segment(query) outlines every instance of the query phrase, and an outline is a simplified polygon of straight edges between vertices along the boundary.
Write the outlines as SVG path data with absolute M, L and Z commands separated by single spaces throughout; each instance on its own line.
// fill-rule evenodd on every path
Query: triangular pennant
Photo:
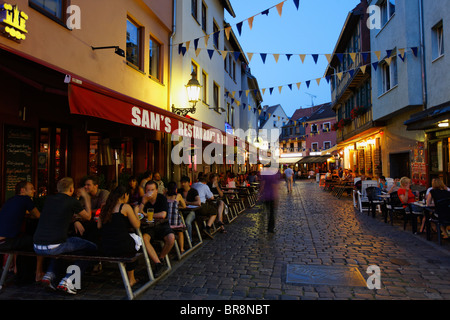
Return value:
M 363 63 L 366 61 L 369 56 L 369 53 L 368 52 L 364 52 L 360 55 L 362 55 Z
M 263 88 L 262 91 L 263 96 L 264 95 L 266 90 L 266 88 Z
M 247 54 L 249 62 L 251 62 L 252 58 L 254 53 L 250 53 L 248 52 Z
M 349 53 L 350 57 L 353 62 L 354 64 L 355 62 L 357 53 Z
M 239 98 L 241 98 L 243 91 L 241 91 L 243 90 L 239 91 Z
M 305 82 L 307 86 L 308 89 L 310 85 L 310 80 L 306 81 Z
M 316 64 L 317 64 L 319 55 L 317 54 L 312 54 L 312 57 L 315 63 Z
M 298 11 L 299 7 L 299 0 L 293 0 L 295 5 Z
M 360 67 L 361 70 L 364 75 L 366 73 L 366 69 L 367 65 L 364 65 Z
M 187 48 L 182 46 L 181 48 L 181 52 L 183 56 L 185 55 L 187 50 L 185 49 Z
M 301 82 L 297 82 L 299 83 L 296 83 L 298 90 L 300 90 Z
M 388 65 L 389 67 L 392 61 L 392 57 L 388 57 L 390 58 L 386 58 L 385 61 Z
M 403 48 L 399 49 L 398 50 L 400 55 L 403 56 L 404 59 L 405 53 L 405 49 Z
M 415 57 L 417 57 L 418 53 L 418 47 L 412 47 L 411 49 Z
M 306 56 L 306 55 L 307 54 L 301 54 L 299 55 L 302 62 L 303 64 Z
M 230 33 L 232 28 L 231 27 L 230 25 L 229 27 L 227 27 L 224 29 L 227 40 L 229 40 Z
M 398 56 L 404 63 L 405 59 L 405 56 L 400 54 L 398 54 Z
M 273 88 L 269 88 L 269 92 L 271 96 L 274 88 L 273 87 L 271 87 Z
M 221 49 L 220 53 L 221 52 L 223 60 L 225 60 L 227 57 L 228 51 L 222 51 Z
M 331 63 L 331 59 L 332 55 L 330 54 L 325 54 L 326 60 L 327 58 L 328 63 Z
M 286 54 L 287 60 L 290 61 L 290 59 L 292 55 L 293 54 Z
M 238 61 L 240 56 L 240 52 L 239 51 L 235 51 L 237 52 L 234 52 L 234 57 L 236 61 Z
M 330 84 L 331 76 L 331 75 L 327 75 L 325 78 L 328 84 L 329 82 Z
M 239 35 L 241 36 L 242 30 L 242 28 L 243 22 L 240 22 L 236 24 L 236 26 L 238 30 Z
M 318 85 L 319 86 L 320 86 L 321 78 L 317 78 L 316 80 Z
M 289 89 L 292 91 L 292 84 L 288 84 Z
M 190 41 L 188 41 L 186 42 L 186 46 L 187 52 L 189 50 L 190 46 Z
M 376 72 L 378 66 L 378 62 L 374 62 L 373 64 L 372 62 L 372 66 Z
M 261 14 L 264 15 L 268 16 L 269 12 L 270 9 L 267 9 L 263 11 L 262 10 Z
M 278 88 L 279 90 L 280 95 L 281 94 L 282 88 L 284 86 L 279 86 Z
M 204 38 L 205 46 L 206 49 L 208 47 L 208 43 L 209 41 L 210 35 L 206 35 Z
M 282 11 L 284 3 L 284 1 L 276 5 L 277 10 L 281 18 L 282 14 Z
M 378 62 L 381 58 L 381 51 L 376 51 L 374 52 L 377 57 Z
M 210 58 L 211 61 L 212 58 L 215 50 L 213 49 L 207 49 L 208 54 Z
M 344 54 L 340 53 L 337 53 L 336 55 L 341 63 L 343 62 Z
M 261 58 L 264 64 L 265 64 L 266 59 L 267 55 L 266 53 L 260 53 Z
M 251 90 L 246 90 L 246 97 L 248 97 L 248 95 L 250 91 Z
M 340 81 L 341 80 L 342 80 L 343 73 L 341 72 L 336 74 Z
M 254 16 L 253 16 L 249 18 L 248 18 L 247 22 L 248 20 L 249 29 L 251 30 L 253 26 Z
M 198 57 L 201 51 L 201 49 L 199 48 L 195 50 L 196 57 Z
M 353 78 L 354 72 L 354 70 L 352 69 L 350 70 L 348 70 L 349 75 L 350 73 L 350 78 Z
M 273 56 L 275 60 L 275 61 L 277 64 L 280 54 L 273 54 Z
M 386 53 L 388 58 L 391 57 L 392 53 L 393 50 L 386 50 Z

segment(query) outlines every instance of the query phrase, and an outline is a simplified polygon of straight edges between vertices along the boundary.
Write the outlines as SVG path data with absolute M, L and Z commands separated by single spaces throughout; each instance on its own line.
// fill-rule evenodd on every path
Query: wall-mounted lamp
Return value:
M 441 122 L 438 124 L 438 127 L 443 128 L 449 127 L 449 124 L 448 119 L 447 121 Z
M 201 87 L 202 87 L 197 79 L 197 76 L 195 71 L 194 70 L 191 74 L 191 78 L 186 86 L 187 94 L 189 103 L 193 106 L 190 108 L 175 108 L 174 104 L 172 107 L 172 112 L 176 114 L 181 116 L 185 116 L 189 113 L 195 114 L 196 110 L 196 108 L 195 107 L 199 99 L 200 95 L 200 91 Z
M 105 47 L 91 47 L 93 51 L 94 50 L 110 49 L 114 48 L 116 54 L 122 57 L 125 57 L 125 51 L 118 46 L 107 46 Z

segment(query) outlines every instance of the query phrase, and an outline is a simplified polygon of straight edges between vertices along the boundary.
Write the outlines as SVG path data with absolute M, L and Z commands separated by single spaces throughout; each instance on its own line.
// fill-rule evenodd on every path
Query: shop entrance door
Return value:
M 57 192 L 56 187 L 57 182 L 62 178 L 69 175 L 68 172 L 68 130 L 69 129 L 55 126 L 40 126 L 39 137 L 38 168 L 38 195 L 43 196 Z
M 404 153 L 390 154 L 390 174 L 391 178 L 395 178 L 396 177 L 400 178 L 405 176 L 411 178 L 410 160 L 410 156 L 409 152 Z

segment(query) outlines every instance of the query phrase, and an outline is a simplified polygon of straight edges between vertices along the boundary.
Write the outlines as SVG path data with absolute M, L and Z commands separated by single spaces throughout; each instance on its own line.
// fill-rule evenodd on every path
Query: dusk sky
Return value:
M 230 0 L 237 17 L 233 19 L 226 11 L 225 20 L 231 24 L 245 53 L 250 52 L 254 54 L 250 62 L 251 73 L 258 79 L 260 89 L 274 87 L 271 96 L 268 89 L 264 92 L 262 105 L 272 105 L 281 104 L 289 118 L 296 109 L 310 107 L 312 103 L 312 95 L 317 96 L 313 99 L 315 105 L 331 101 L 330 85 L 323 79 L 317 85 L 316 78 L 322 78 L 328 63 L 324 56 L 320 56 L 316 65 L 310 54 L 332 54 L 348 13 L 361 1 L 357 0 L 300 0 L 298 12 L 293 0 L 287 0 L 283 5 L 281 18 L 275 6 L 283 0 Z M 254 17 L 251 31 L 247 19 L 270 8 L 269 15 L 260 14 Z M 236 25 L 243 20 L 242 33 L 240 37 Z M 291 90 L 285 85 L 302 82 L 300 90 L 294 84 Z M 260 53 L 267 53 L 267 60 L 263 64 Z M 307 54 L 303 64 L 300 58 L 299 54 Z M 273 54 L 281 54 L 276 63 Z M 307 80 L 312 80 L 308 89 L 305 83 Z M 285 54 L 293 54 L 289 61 Z M 280 95 L 278 86 L 284 86 Z

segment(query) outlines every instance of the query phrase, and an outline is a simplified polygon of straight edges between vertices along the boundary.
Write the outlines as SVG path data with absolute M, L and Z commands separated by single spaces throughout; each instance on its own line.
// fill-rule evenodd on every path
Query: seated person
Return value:
M 118 186 L 109 196 L 101 211 L 97 224 L 101 234 L 100 251 L 107 256 L 129 256 L 133 257 L 139 250 L 142 242 L 136 233 L 130 233 L 129 228 L 136 229 L 140 227 L 140 221 L 133 209 L 128 203 L 129 197 L 127 190 L 124 186 Z M 130 286 L 134 286 L 137 282 L 134 275 L 134 271 L 137 265 L 137 261 L 125 264 Z
M 181 208 L 186 208 L 186 204 L 181 194 L 178 193 L 176 183 L 172 181 L 168 183 L 167 190 L 167 194 L 166 196 L 168 204 L 168 216 L 169 224 L 172 229 L 179 229 L 185 227 L 182 221 L 181 215 L 178 209 Z M 176 231 L 178 235 L 178 243 L 181 253 L 184 253 L 184 234 L 182 230 L 180 231 Z
M 139 187 L 143 190 L 145 190 L 145 186 L 147 182 L 153 179 L 153 172 L 149 171 L 146 171 L 143 175 L 143 177 L 139 184 Z
M 432 188 L 428 194 L 426 199 L 427 205 L 428 206 L 434 206 L 439 200 L 450 198 L 450 193 L 449 189 L 443 182 L 440 178 L 436 178 L 432 180 Z M 440 230 L 443 239 L 448 239 L 449 237 L 445 226 L 441 224 Z M 421 231 L 423 231 L 424 225 L 424 220 L 422 223 Z
M 192 187 L 198 191 L 201 203 L 201 208 L 198 212 L 201 216 L 205 216 L 209 217 L 206 228 L 204 228 L 204 232 L 208 237 L 212 238 L 210 230 L 218 214 L 219 216 L 219 225 L 222 231 L 223 229 L 222 213 L 223 215 L 223 206 L 219 208 L 218 203 L 214 200 L 214 196 L 210 189 L 206 184 L 206 181 L 204 177 L 201 177 L 199 181 L 193 184 Z
M 388 192 L 389 194 L 395 192 L 397 192 L 399 190 L 400 186 L 400 180 L 397 176 L 395 179 L 394 177 L 394 182 L 392 186 L 389 190 Z
M 387 192 L 387 182 L 385 176 L 381 176 L 378 183 L 378 189 L 379 187 L 382 191 Z
M 143 238 L 150 257 L 156 265 L 155 273 L 158 274 L 164 269 L 164 267 L 161 261 L 171 250 L 174 244 L 175 238 L 174 233 L 170 226 L 167 218 L 168 210 L 168 203 L 166 198 L 163 194 L 158 193 L 157 184 L 155 181 L 147 181 L 145 188 L 145 193 L 142 199 L 142 202 L 139 207 L 139 212 L 146 214 L 148 209 L 153 209 L 154 211 L 153 217 L 155 222 L 154 226 L 143 229 Z M 159 255 L 157 255 L 150 243 L 151 239 L 164 241 L 164 245 Z
M 159 172 L 155 172 L 154 174 L 153 172 L 153 181 L 155 181 L 157 185 L 157 192 L 164 195 L 166 193 L 166 189 L 162 180 L 161 179 L 161 174 L 160 176 Z
M 180 181 L 181 187 L 178 191 L 182 196 L 185 201 L 186 205 L 202 206 L 198 192 L 198 191 L 190 186 L 190 178 L 186 176 L 183 176 Z M 183 213 L 186 226 L 191 240 L 192 238 L 192 223 L 195 219 L 196 216 L 194 211 L 185 212 Z
M 89 195 L 82 189 L 79 191 L 86 203 L 86 209 L 84 209 L 79 201 L 72 197 L 74 190 L 74 183 L 72 178 L 67 177 L 60 180 L 57 184 L 57 194 L 49 196 L 45 202 L 34 237 L 34 251 L 40 255 L 56 255 L 69 252 L 82 251 L 92 252 L 97 250 L 96 244 L 84 239 L 77 237 L 68 237 L 68 231 L 73 219 L 87 221 L 91 219 L 90 202 Z M 42 280 L 42 283 L 50 288 L 54 289 L 53 282 L 56 276 L 57 269 L 56 260 L 59 264 L 61 260 L 50 259 L 50 263 Z M 67 273 L 62 279 L 56 288 L 70 294 L 76 294 L 76 288 L 69 279 L 73 273 Z M 87 266 L 86 261 L 76 261 L 74 264 L 78 266 L 82 273 Z
M 141 203 L 142 196 L 144 195 L 144 189 L 139 186 L 136 177 L 132 176 L 131 176 L 128 181 L 128 185 L 129 203 L 133 208 Z
M 26 217 L 37 219 L 40 217 L 40 213 L 32 201 L 35 191 L 33 184 L 26 181 L 22 181 L 17 184 L 15 190 L 16 195 L 6 201 L 0 212 L 0 250 L 28 250 L 33 251 L 33 237 L 22 233 L 21 228 Z M 35 279 L 37 282 L 41 280 L 43 275 L 42 265 L 43 259 L 42 257 L 37 257 L 37 262 Z

